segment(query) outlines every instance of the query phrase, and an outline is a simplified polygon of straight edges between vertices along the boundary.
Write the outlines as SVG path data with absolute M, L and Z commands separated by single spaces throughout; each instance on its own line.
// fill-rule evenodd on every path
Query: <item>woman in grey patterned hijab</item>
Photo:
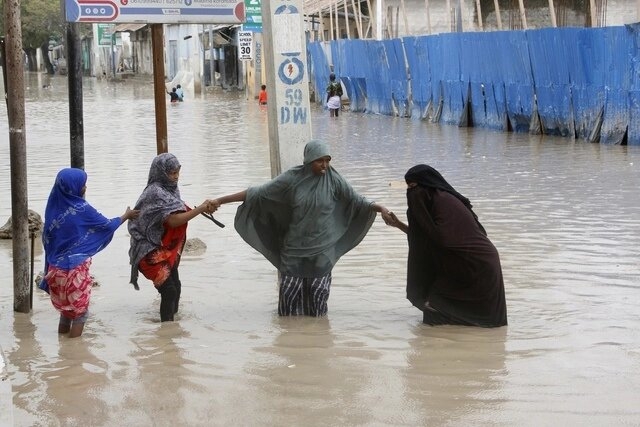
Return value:
M 305 145 L 303 164 L 292 168 L 265 184 L 237 193 L 218 198 L 220 204 L 243 201 L 238 208 L 235 219 L 235 228 L 246 242 L 261 253 L 278 269 L 280 278 L 278 314 L 282 316 L 293 315 L 322 316 L 326 314 L 331 282 L 331 271 L 339 258 L 360 243 L 375 220 L 376 212 L 382 213 L 384 219 L 388 214 L 388 210 L 358 194 L 340 174 L 330 166 L 331 157 L 328 144 L 314 139 Z
M 148 279 L 152 281 L 161 296 L 160 316 L 162 321 L 172 321 L 177 311 L 181 292 L 181 284 L 178 273 L 180 258 L 186 240 L 187 222 L 203 212 L 212 213 L 216 210 L 218 205 L 212 200 L 206 200 L 193 210 L 182 201 L 178 187 L 178 182 L 181 166 L 178 160 L 173 154 L 163 153 L 153 159 L 150 169 L 147 185 L 138 200 L 135 209 L 140 210 L 140 216 L 134 221 L 130 221 L 128 227 L 131 237 L 129 255 L 132 268 L 131 281 L 135 289 L 139 289 L 137 281 L 139 270 Z

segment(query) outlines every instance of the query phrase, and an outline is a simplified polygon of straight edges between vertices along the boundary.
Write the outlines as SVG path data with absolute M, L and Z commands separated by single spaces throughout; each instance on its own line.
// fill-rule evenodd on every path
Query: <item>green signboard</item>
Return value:
M 246 21 L 243 25 L 243 30 L 247 31 L 258 32 L 258 33 L 262 32 L 262 21 L 261 0 L 245 0 L 245 7 Z
M 115 28 L 115 24 L 105 24 L 97 23 L 97 32 L 98 44 L 101 46 L 110 46 L 115 43 L 114 35 L 113 30 Z

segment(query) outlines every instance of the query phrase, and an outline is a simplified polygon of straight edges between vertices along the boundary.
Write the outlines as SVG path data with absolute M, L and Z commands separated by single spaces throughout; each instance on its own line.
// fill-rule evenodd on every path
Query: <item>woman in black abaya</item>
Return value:
M 480 224 L 469 200 L 460 194 L 433 168 L 427 165 L 416 165 L 405 174 L 407 184 L 408 224 L 404 224 L 393 213 L 388 224 L 407 233 L 409 246 L 407 280 L 407 297 L 413 305 L 423 311 L 423 322 L 432 325 L 450 324 L 488 327 L 499 327 L 507 324 L 507 312 L 503 278 L 498 251 L 487 236 L 484 227 Z

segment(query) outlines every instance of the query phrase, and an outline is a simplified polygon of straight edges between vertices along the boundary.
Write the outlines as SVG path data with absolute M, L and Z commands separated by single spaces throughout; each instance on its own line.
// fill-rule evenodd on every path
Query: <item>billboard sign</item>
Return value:
M 150 24 L 155 23 L 200 23 L 223 24 L 241 24 L 245 22 L 245 7 L 244 0 L 91 0 L 64 0 L 65 16 L 67 22 L 114 23 L 118 22 L 129 23 L 137 22 Z

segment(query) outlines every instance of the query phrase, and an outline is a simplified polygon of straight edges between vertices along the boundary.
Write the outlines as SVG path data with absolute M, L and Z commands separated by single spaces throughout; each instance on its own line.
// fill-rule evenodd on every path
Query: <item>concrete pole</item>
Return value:
M 154 80 L 155 113 L 156 117 L 156 132 L 157 154 L 168 152 L 167 115 L 166 117 L 166 88 L 164 80 L 164 55 L 163 24 L 151 24 L 153 66 Z
M 283 171 L 302 163 L 304 145 L 311 139 L 311 126 L 309 90 L 309 76 L 307 68 L 306 47 L 303 16 L 303 0 L 267 0 L 262 2 L 263 31 L 267 86 L 271 90 L 267 106 L 272 178 L 278 175 Z
M 84 140 L 83 117 L 83 99 L 82 76 L 82 61 L 81 42 L 78 29 L 79 24 L 69 22 L 67 26 L 66 38 L 67 46 L 68 86 L 69 108 L 70 140 L 70 163 L 71 167 L 84 169 Z
M 24 69 L 20 13 L 20 1 L 4 1 L 4 19 L 6 35 L 5 44 L 5 63 L 8 77 L 6 90 L 7 94 L 7 110 L 9 129 L 10 161 L 12 213 L 12 239 L 14 302 L 14 310 L 18 312 L 27 313 L 31 311 L 30 297 L 29 268 L 29 246 L 27 181 L 26 154 Z

